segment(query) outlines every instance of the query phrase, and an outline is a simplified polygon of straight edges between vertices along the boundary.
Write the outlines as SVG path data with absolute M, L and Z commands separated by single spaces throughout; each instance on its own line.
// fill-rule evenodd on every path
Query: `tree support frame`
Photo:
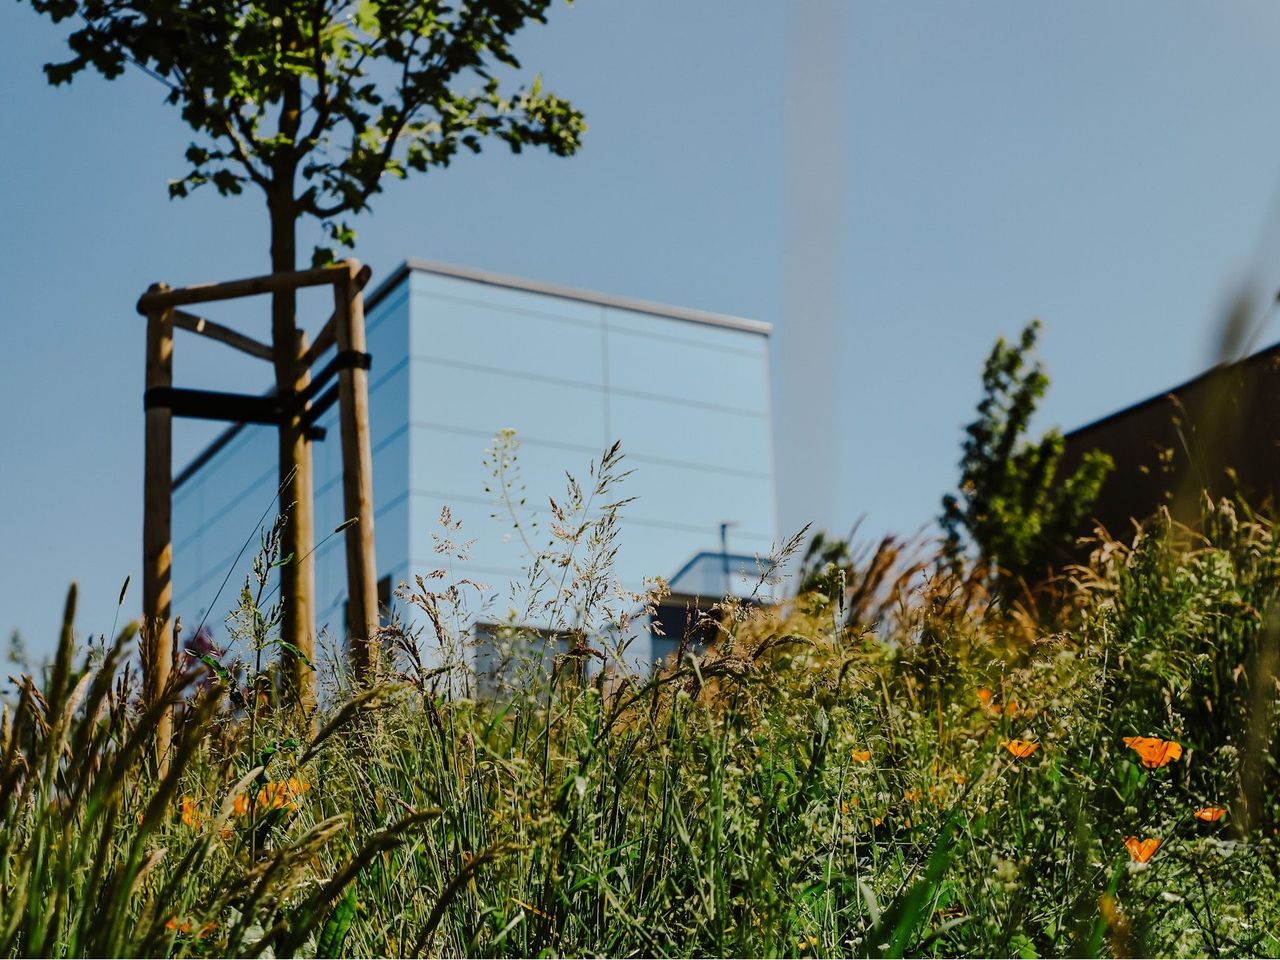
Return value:
M 145 695 L 150 703 L 166 696 L 175 660 L 172 602 L 172 498 L 175 485 L 172 466 L 172 426 L 174 417 L 223 420 L 239 424 L 266 424 L 302 429 L 307 444 L 326 435 L 315 423 L 336 402 L 339 408 L 345 518 L 358 521 L 345 525 L 350 657 L 355 674 L 366 679 L 375 669 L 378 620 L 368 388 L 371 359 L 366 350 L 363 293 L 371 272 L 352 259 L 327 267 L 175 289 L 156 282 L 138 299 L 137 310 L 147 318 L 146 346 L 143 559 L 143 663 Z M 275 363 L 274 349 L 236 331 L 179 309 L 184 306 L 323 285 L 333 287 L 334 312 L 310 346 L 303 338 L 292 360 L 305 386 L 291 393 L 254 396 L 173 386 L 174 330 L 181 329 L 214 339 L 250 355 Z M 299 664 L 299 674 L 307 674 L 294 692 L 305 711 L 314 706 L 314 680 Z M 171 736 L 171 720 L 166 710 L 157 733 L 157 756 L 163 765 Z M 314 661 L 315 623 L 307 623 L 301 655 Z M 283 597 L 282 602 L 313 613 L 313 597 Z M 330 347 L 337 347 L 335 355 L 312 377 L 311 368 Z M 299 554 L 310 560 L 314 536 L 298 543 Z M 310 476 L 297 483 L 297 490 L 311 491 Z M 313 578 L 305 577 L 305 589 L 313 589 Z M 188 468 L 178 482 L 189 479 L 193 471 Z

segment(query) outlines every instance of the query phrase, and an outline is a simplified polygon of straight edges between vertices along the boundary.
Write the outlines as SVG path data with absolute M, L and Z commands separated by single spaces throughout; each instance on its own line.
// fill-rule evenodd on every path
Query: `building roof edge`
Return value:
M 1199 374 L 1181 383 L 1074 428 L 1064 434 L 1065 439 L 1069 439 L 1091 432 L 1096 429 L 1197 386 L 1214 377 L 1233 370 L 1243 370 L 1280 355 L 1280 342 L 1235 361 L 1225 361 L 1215 364 Z
M 365 310 L 370 310 L 389 295 L 412 272 L 430 273 L 515 289 L 652 314 L 679 320 L 739 330 L 769 337 L 772 333 L 772 325 L 766 322 L 637 299 L 622 297 L 417 258 L 410 258 L 402 262 L 365 297 Z M 189 479 L 245 427 L 238 423 L 228 427 L 186 463 L 176 476 L 175 489 Z
M 772 325 L 766 322 L 690 308 L 678 307 L 651 301 L 602 293 L 595 291 L 506 275 L 478 269 L 411 257 L 398 266 L 367 298 L 367 307 L 373 307 L 411 272 L 428 273 L 513 289 L 650 314 L 683 321 L 738 330 L 768 337 L 772 334 Z

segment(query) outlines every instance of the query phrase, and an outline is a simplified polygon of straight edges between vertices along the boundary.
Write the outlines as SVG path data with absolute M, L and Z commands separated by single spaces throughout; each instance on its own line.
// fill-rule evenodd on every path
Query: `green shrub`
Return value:
M 1040 332 L 1040 321 L 1029 322 L 1015 346 L 999 338 L 986 361 L 982 375 L 983 393 L 975 420 L 966 427 L 958 494 L 945 495 L 940 521 L 946 534 L 946 553 L 954 566 L 968 550 L 972 559 L 990 572 L 991 580 L 1006 591 L 1024 581 L 1034 585 L 1044 579 L 1050 566 L 1060 560 L 1062 550 L 1078 533 L 1114 463 L 1109 455 L 1095 450 L 1085 454 L 1080 465 L 1068 476 L 1059 475 L 1066 443 L 1060 431 L 1051 428 L 1036 442 L 1026 439 L 1029 423 L 1050 382 L 1041 362 L 1028 362 Z

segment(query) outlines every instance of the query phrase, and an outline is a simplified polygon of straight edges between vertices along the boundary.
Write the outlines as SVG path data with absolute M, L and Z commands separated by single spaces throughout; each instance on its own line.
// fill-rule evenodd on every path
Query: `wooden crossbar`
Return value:
M 155 387 L 144 393 L 144 408 L 162 407 L 168 409 L 172 416 L 187 418 L 262 424 L 279 424 L 285 414 L 285 407 L 276 396 L 256 396 L 217 391 L 164 387 Z
M 271 347 L 221 324 L 181 310 L 175 310 L 172 315 L 175 326 L 219 341 L 248 354 L 270 362 L 274 359 Z
M 220 283 L 196 285 L 173 289 L 152 289 L 143 294 L 137 305 L 138 313 L 148 315 L 165 308 L 272 293 L 281 290 L 348 283 L 352 269 L 345 261 L 334 265 L 306 271 L 285 272 Z

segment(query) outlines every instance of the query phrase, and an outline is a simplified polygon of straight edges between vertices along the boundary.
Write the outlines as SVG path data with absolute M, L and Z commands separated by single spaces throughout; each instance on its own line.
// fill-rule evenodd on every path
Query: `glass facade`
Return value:
M 729 550 L 737 556 L 768 553 L 776 537 L 767 326 L 429 264 L 409 263 L 369 297 L 367 313 L 378 573 L 396 583 L 439 568 L 487 585 L 482 599 L 471 604 L 474 620 L 503 622 L 513 606 L 510 590 L 522 581 L 529 553 L 513 526 L 484 462 L 498 430 L 515 430 L 527 518 L 546 526 L 548 497 L 562 498 L 566 471 L 585 482 L 589 464 L 618 439 L 630 474 L 618 491 L 636 500 L 624 509 L 615 573 L 627 589 L 640 590 L 645 577 L 674 575 L 699 553 L 720 552 L 720 524 L 730 522 Z M 236 564 L 236 554 L 269 509 L 276 491 L 276 445 L 274 428 L 245 426 L 174 494 L 175 609 L 189 629 L 207 613 L 216 633 L 250 566 L 257 538 Z M 343 522 L 336 407 L 321 420 L 329 438 L 314 445 L 317 541 Z M 334 634 L 342 632 L 346 557 L 340 533 L 316 549 L 317 622 Z M 472 542 L 466 560 L 444 562 L 435 549 L 441 511 L 447 505 L 462 528 L 450 538 Z M 215 604 L 214 595 L 230 570 L 230 580 Z M 641 641 L 636 659 L 652 658 Z M 737 593 L 744 581 L 736 570 L 732 586 Z

